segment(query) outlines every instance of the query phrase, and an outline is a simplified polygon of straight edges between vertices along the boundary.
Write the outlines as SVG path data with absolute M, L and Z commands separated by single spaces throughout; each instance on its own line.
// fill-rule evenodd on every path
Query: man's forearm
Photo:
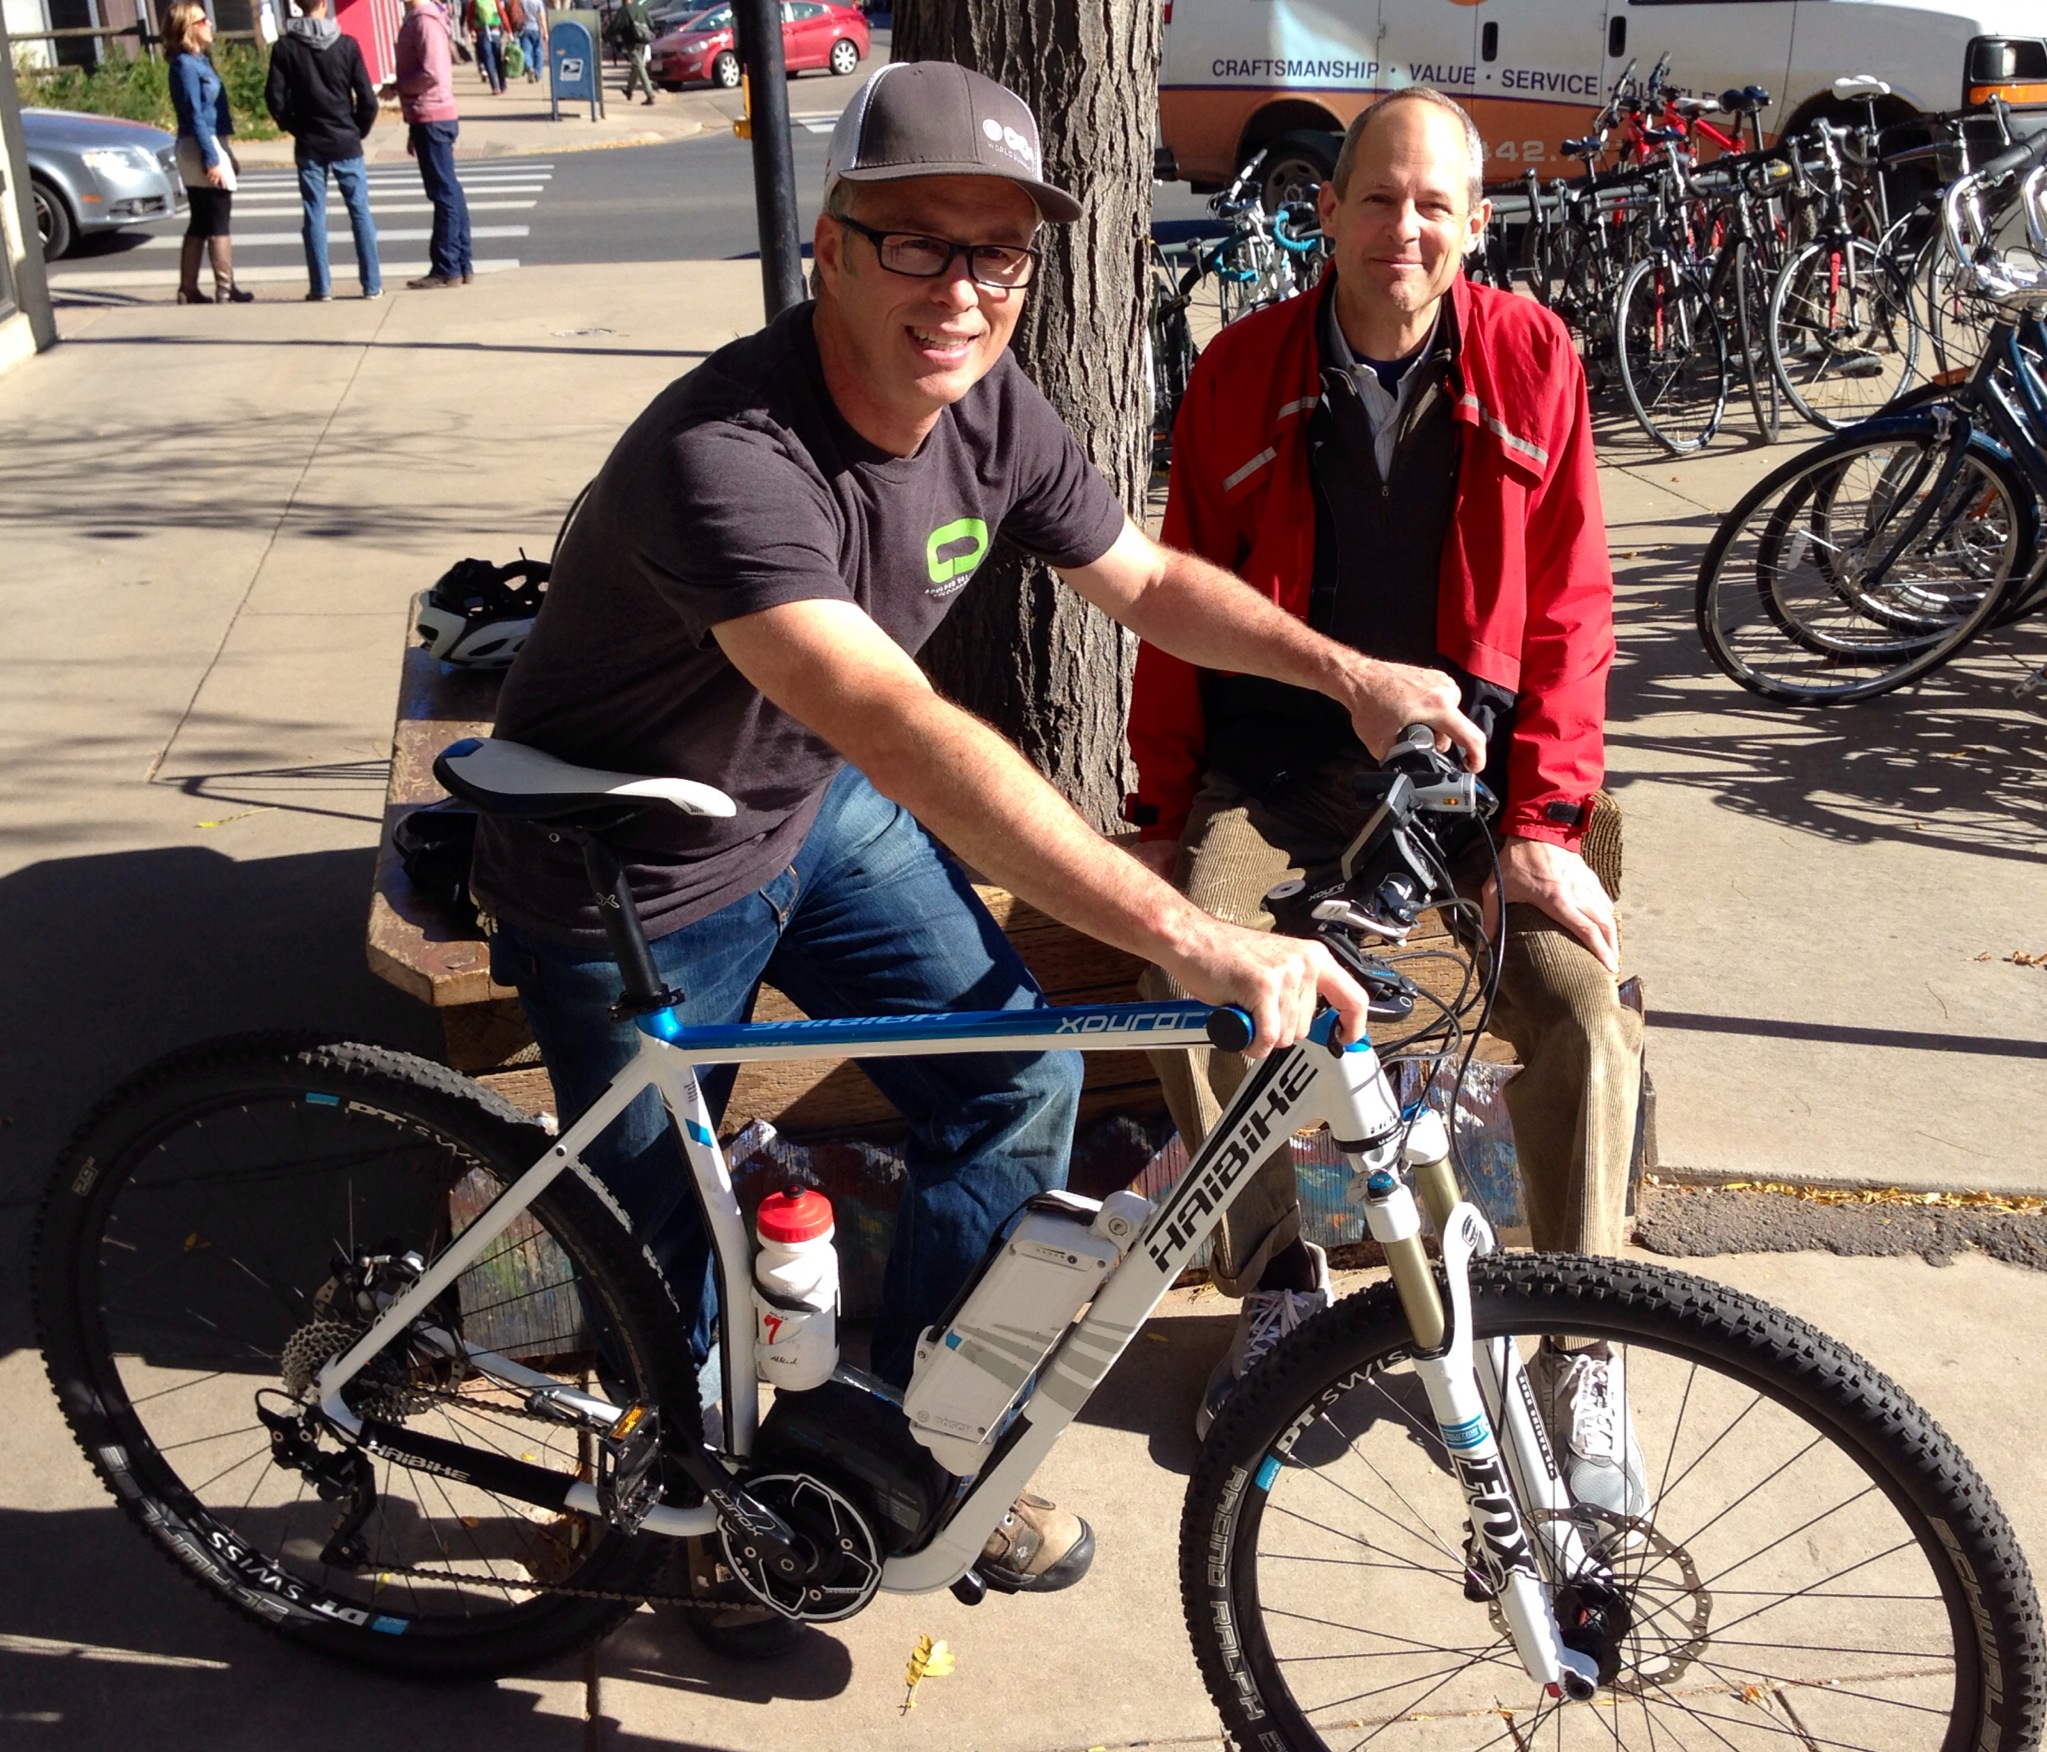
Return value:
M 1187 952 L 1191 942 L 1211 921 L 1163 881 L 1100 837 L 1010 743 L 991 729 L 936 695 L 906 701 L 883 735 L 849 754 L 879 791 L 907 809 L 971 867 L 1039 909 L 1084 933 L 1149 961 L 1171 962 Z
M 1160 562 L 1152 581 L 1129 600 L 1118 617 L 1143 639 L 1197 667 L 1258 675 L 1343 699 L 1359 673 L 1371 660 L 1316 633 L 1302 620 L 1262 596 L 1232 574 L 1191 554 L 1159 547 Z

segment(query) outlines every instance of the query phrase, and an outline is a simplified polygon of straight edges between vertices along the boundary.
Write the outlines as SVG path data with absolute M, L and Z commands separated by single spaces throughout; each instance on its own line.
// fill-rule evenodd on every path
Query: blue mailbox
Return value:
M 599 13 L 589 10 L 550 11 L 548 45 L 553 120 L 560 120 L 563 99 L 573 102 L 588 100 L 591 120 L 597 120 L 603 109 L 601 34 Z

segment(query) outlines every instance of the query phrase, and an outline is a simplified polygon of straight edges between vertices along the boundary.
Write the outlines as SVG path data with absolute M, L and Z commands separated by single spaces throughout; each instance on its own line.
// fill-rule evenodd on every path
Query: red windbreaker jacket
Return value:
M 1605 689 L 1613 654 L 1612 585 L 1582 366 L 1563 323 L 1533 299 L 1471 285 L 1461 274 L 1451 288 L 1459 330 L 1453 412 L 1465 430 L 1452 516 L 1442 553 L 1437 641 L 1440 653 L 1472 675 L 1515 692 L 1519 704 L 1509 757 L 1509 805 L 1495 831 L 1575 846 L 1604 769 Z M 1226 567 L 1278 604 L 1305 619 L 1312 583 L 1315 520 L 1307 441 L 1309 419 L 1322 393 L 1317 320 L 1333 276 L 1316 291 L 1249 316 L 1222 330 L 1199 357 L 1177 419 L 1163 540 Z M 1129 735 L 1139 786 L 1126 808 L 1146 838 L 1178 838 L 1204 764 L 1205 733 L 1197 669 L 1146 643 L 1137 660 Z

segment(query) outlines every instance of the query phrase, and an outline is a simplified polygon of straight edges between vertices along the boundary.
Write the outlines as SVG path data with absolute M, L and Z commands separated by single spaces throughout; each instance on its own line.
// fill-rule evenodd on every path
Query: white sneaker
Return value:
M 1540 1344 L 1529 1368 L 1547 1428 L 1558 1452 L 1566 1481 L 1575 1500 L 1612 1515 L 1644 1520 L 1654 1513 L 1654 1503 L 1627 1402 L 1625 1362 L 1603 1341 L 1581 1350 L 1565 1351 Z
M 1215 1419 L 1238 1382 L 1286 1335 L 1307 1319 L 1333 1305 L 1333 1294 L 1325 1250 L 1312 1243 L 1303 1243 L 1314 1264 L 1316 1283 L 1312 1291 L 1256 1290 L 1244 1298 L 1231 1345 L 1211 1375 L 1195 1420 L 1197 1439 L 1205 1440 Z

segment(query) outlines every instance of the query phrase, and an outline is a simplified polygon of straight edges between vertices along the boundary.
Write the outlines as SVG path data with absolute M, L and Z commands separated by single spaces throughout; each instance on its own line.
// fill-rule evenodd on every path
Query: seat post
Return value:
M 579 845 L 589 883 L 624 983 L 620 998 L 613 1006 L 613 1017 L 624 1020 L 682 1003 L 684 992 L 665 987 L 655 966 L 624 870 L 613 850 L 595 834 L 583 829 L 563 828 L 563 832 Z

